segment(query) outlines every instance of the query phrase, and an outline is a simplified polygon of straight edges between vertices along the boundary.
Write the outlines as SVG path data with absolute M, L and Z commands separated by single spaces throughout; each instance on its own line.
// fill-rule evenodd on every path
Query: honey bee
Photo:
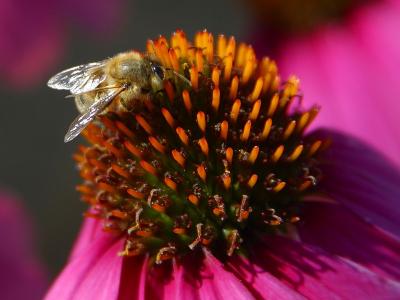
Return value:
M 79 135 L 86 126 L 98 115 L 109 110 L 114 111 L 130 111 L 138 106 L 145 101 L 149 101 L 152 93 L 156 92 L 163 89 L 163 81 L 169 79 L 174 75 L 190 85 L 190 81 L 182 75 L 172 70 L 161 65 L 155 57 L 137 52 L 132 51 L 123 53 L 102 61 L 80 65 L 63 71 L 50 78 L 47 84 L 50 88 L 61 90 L 69 90 L 71 94 L 66 97 L 74 97 L 76 106 L 80 114 L 71 124 L 64 138 L 64 142 L 69 142 Z

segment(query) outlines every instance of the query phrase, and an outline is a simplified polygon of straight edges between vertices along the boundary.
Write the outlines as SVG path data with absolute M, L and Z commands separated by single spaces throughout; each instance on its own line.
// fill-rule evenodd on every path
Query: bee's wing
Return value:
M 95 100 L 93 104 L 89 108 L 86 112 L 77 117 L 71 124 L 64 138 L 64 142 L 66 143 L 72 140 L 79 135 L 86 126 L 100 113 L 104 110 L 107 106 L 119 93 L 125 89 L 125 87 L 122 87 L 108 90 L 103 93 L 97 95 Z
M 50 78 L 47 84 L 50 87 L 56 89 L 62 89 L 69 90 L 73 94 L 82 93 L 87 92 L 96 88 L 99 84 L 105 80 L 106 76 L 102 69 L 106 63 L 106 60 L 103 61 L 90 63 L 77 66 L 63 71 L 57 74 Z

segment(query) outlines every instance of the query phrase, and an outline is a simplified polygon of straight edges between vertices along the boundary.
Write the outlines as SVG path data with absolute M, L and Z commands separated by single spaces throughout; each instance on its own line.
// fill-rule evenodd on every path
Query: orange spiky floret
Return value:
M 216 39 L 205 30 L 197 34 L 193 45 L 180 30 L 172 35 L 170 43 L 163 37 L 148 43 L 148 49 L 164 67 L 171 68 L 187 79 L 174 78 L 164 81 L 164 89 L 152 95 L 150 105 L 144 105 L 139 111 L 125 112 L 108 112 L 87 127 L 84 134 L 90 146 L 80 148 L 75 157 L 84 183 L 77 187 L 83 198 L 92 208 L 88 216 L 105 218 L 104 229 L 124 233 L 126 237 L 125 249 L 119 254 L 131 256 L 150 252 L 157 264 L 202 246 L 208 247 L 218 255 L 231 255 L 247 243 L 242 232 L 259 232 L 284 231 L 285 224 L 297 222 L 300 218 L 299 204 L 304 195 L 315 189 L 320 177 L 316 157 L 324 147 L 324 141 L 310 139 L 303 133 L 317 114 L 318 108 L 314 107 L 307 111 L 294 110 L 289 107 L 298 97 L 299 81 L 293 76 L 281 86 L 276 64 L 266 57 L 258 61 L 251 46 L 237 43 L 233 37 L 220 36 Z

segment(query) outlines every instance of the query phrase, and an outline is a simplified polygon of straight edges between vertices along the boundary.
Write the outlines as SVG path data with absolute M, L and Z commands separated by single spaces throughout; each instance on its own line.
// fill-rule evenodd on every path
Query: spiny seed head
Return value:
M 300 207 L 302 197 L 314 189 L 320 177 L 316 156 L 324 145 L 323 141 L 309 139 L 304 132 L 319 111 L 317 107 L 303 112 L 298 106 L 300 99 L 298 78 L 292 77 L 282 83 L 278 74 L 275 62 L 266 57 L 258 61 L 251 46 L 244 44 L 237 45 L 235 39 L 221 35 L 216 38 L 205 30 L 196 34 L 193 46 L 181 30 L 173 34 L 169 43 L 163 36 L 150 43 L 148 51 L 157 56 L 162 65 L 187 78 L 190 84 L 178 77 L 164 82 L 164 88 L 151 96 L 150 104 L 134 112 L 107 112 L 99 117 L 83 131 L 89 145 L 80 147 L 75 157 L 84 182 L 76 188 L 82 193 L 82 199 L 91 206 L 90 216 L 104 219 L 104 230 L 121 232 L 126 237 L 125 248 L 120 254 L 129 256 L 150 253 L 157 263 L 202 247 L 209 247 L 217 256 L 231 255 L 256 235 L 284 231 L 286 224 L 297 222 L 301 216 Z

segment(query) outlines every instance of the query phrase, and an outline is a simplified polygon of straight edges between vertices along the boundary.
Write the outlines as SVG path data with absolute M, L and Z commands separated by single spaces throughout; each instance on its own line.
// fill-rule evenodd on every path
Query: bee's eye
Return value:
M 155 74 L 162 80 L 163 80 L 165 75 L 164 72 L 163 68 L 161 66 L 157 65 L 152 65 L 152 69 Z

